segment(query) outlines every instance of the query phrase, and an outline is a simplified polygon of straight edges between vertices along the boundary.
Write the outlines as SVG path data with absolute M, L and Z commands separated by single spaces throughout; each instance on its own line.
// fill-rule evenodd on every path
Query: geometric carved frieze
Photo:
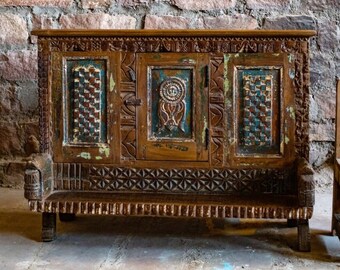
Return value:
M 291 175 L 293 171 L 292 168 L 280 169 L 193 169 L 133 168 L 117 167 L 100 165 L 96 166 L 88 164 L 77 164 L 61 163 L 55 165 L 55 190 L 83 190 L 125 192 L 150 192 L 173 193 L 221 194 L 259 194 L 263 193 L 280 194 L 287 194 L 292 193 L 295 188 L 294 183 L 290 182 L 295 178 Z

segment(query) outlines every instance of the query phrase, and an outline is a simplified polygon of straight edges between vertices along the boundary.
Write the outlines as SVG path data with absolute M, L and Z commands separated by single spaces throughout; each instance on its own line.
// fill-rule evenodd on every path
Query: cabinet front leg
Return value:
M 49 213 L 43 212 L 42 215 L 42 241 L 44 242 L 48 242 L 53 241 L 56 237 L 56 214 L 54 213 Z
M 307 252 L 309 252 L 311 249 L 311 237 L 309 227 L 309 223 L 308 219 L 299 219 L 298 222 L 297 227 L 298 225 L 298 251 Z

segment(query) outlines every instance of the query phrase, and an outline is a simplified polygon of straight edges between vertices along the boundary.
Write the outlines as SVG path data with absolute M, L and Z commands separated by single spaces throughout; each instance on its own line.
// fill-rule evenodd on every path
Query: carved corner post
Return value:
M 340 79 L 337 80 L 336 99 L 336 120 L 335 143 L 335 148 L 334 171 L 333 194 L 333 200 L 332 229 L 332 233 L 338 235 L 340 240 L 340 187 L 339 189 L 340 181 Z
M 312 208 L 314 206 L 315 198 L 315 185 L 313 176 L 314 172 L 311 166 L 304 158 L 298 160 L 297 169 L 298 191 L 298 201 L 300 207 Z M 309 223 L 308 219 L 304 219 L 303 217 L 297 220 L 298 234 L 298 250 L 301 251 L 307 252 L 311 250 L 311 242 L 310 244 L 311 239 L 309 227 Z
M 44 197 L 49 194 L 52 188 L 52 161 L 50 155 L 46 154 L 35 154 L 31 156 L 31 159 L 27 162 L 24 180 L 25 180 L 24 191 L 25 198 L 31 203 L 39 205 L 43 200 Z M 51 241 L 55 239 L 56 231 L 56 213 L 47 213 L 43 212 L 42 217 L 42 242 Z M 36 211 L 43 211 L 37 208 Z

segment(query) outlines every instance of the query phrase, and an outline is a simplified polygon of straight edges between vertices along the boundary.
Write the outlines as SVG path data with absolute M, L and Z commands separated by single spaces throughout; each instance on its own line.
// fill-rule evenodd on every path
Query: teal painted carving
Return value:
M 101 143 L 106 142 L 106 94 L 105 90 L 106 86 L 106 60 L 92 60 L 86 59 L 77 60 L 73 59 L 67 61 L 67 84 L 68 88 L 67 99 L 69 111 L 68 114 L 68 133 L 67 142 L 75 144 L 80 143 Z
M 253 155 L 269 154 L 280 155 L 282 150 L 280 143 L 282 138 L 280 109 L 281 105 L 281 93 L 282 69 L 280 66 L 240 67 L 239 66 L 236 74 L 238 98 L 238 110 L 237 114 L 238 120 L 237 133 L 238 135 L 237 152 L 243 155 Z
M 192 139 L 192 78 L 192 69 L 182 68 L 174 69 L 157 67 L 152 69 L 151 74 L 151 109 L 149 117 L 151 121 L 151 139 L 156 139 L 160 138 L 175 139 L 179 138 Z
M 261 74 L 260 71 L 250 70 L 244 71 L 242 80 L 243 84 L 242 85 L 243 124 L 240 131 L 241 143 L 246 146 L 270 146 L 272 143 L 272 133 L 271 129 L 272 115 L 272 76 L 269 74 Z

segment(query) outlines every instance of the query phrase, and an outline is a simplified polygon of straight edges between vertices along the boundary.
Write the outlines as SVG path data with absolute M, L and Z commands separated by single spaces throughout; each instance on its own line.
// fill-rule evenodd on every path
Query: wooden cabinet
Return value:
M 63 221 L 78 213 L 87 214 L 134 215 L 208 218 L 282 218 L 298 225 L 299 250 L 310 250 L 308 221 L 312 215 L 314 200 L 312 171 L 308 165 L 308 122 L 309 70 L 308 39 L 315 31 L 175 31 L 124 31 L 41 30 L 32 32 L 38 36 L 39 55 L 40 121 L 41 153 L 34 156 L 28 164 L 25 179 L 25 194 L 31 209 L 43 213 L 43 241 L 51 241 L 55 236 L 55 214 L 59 213 Z

